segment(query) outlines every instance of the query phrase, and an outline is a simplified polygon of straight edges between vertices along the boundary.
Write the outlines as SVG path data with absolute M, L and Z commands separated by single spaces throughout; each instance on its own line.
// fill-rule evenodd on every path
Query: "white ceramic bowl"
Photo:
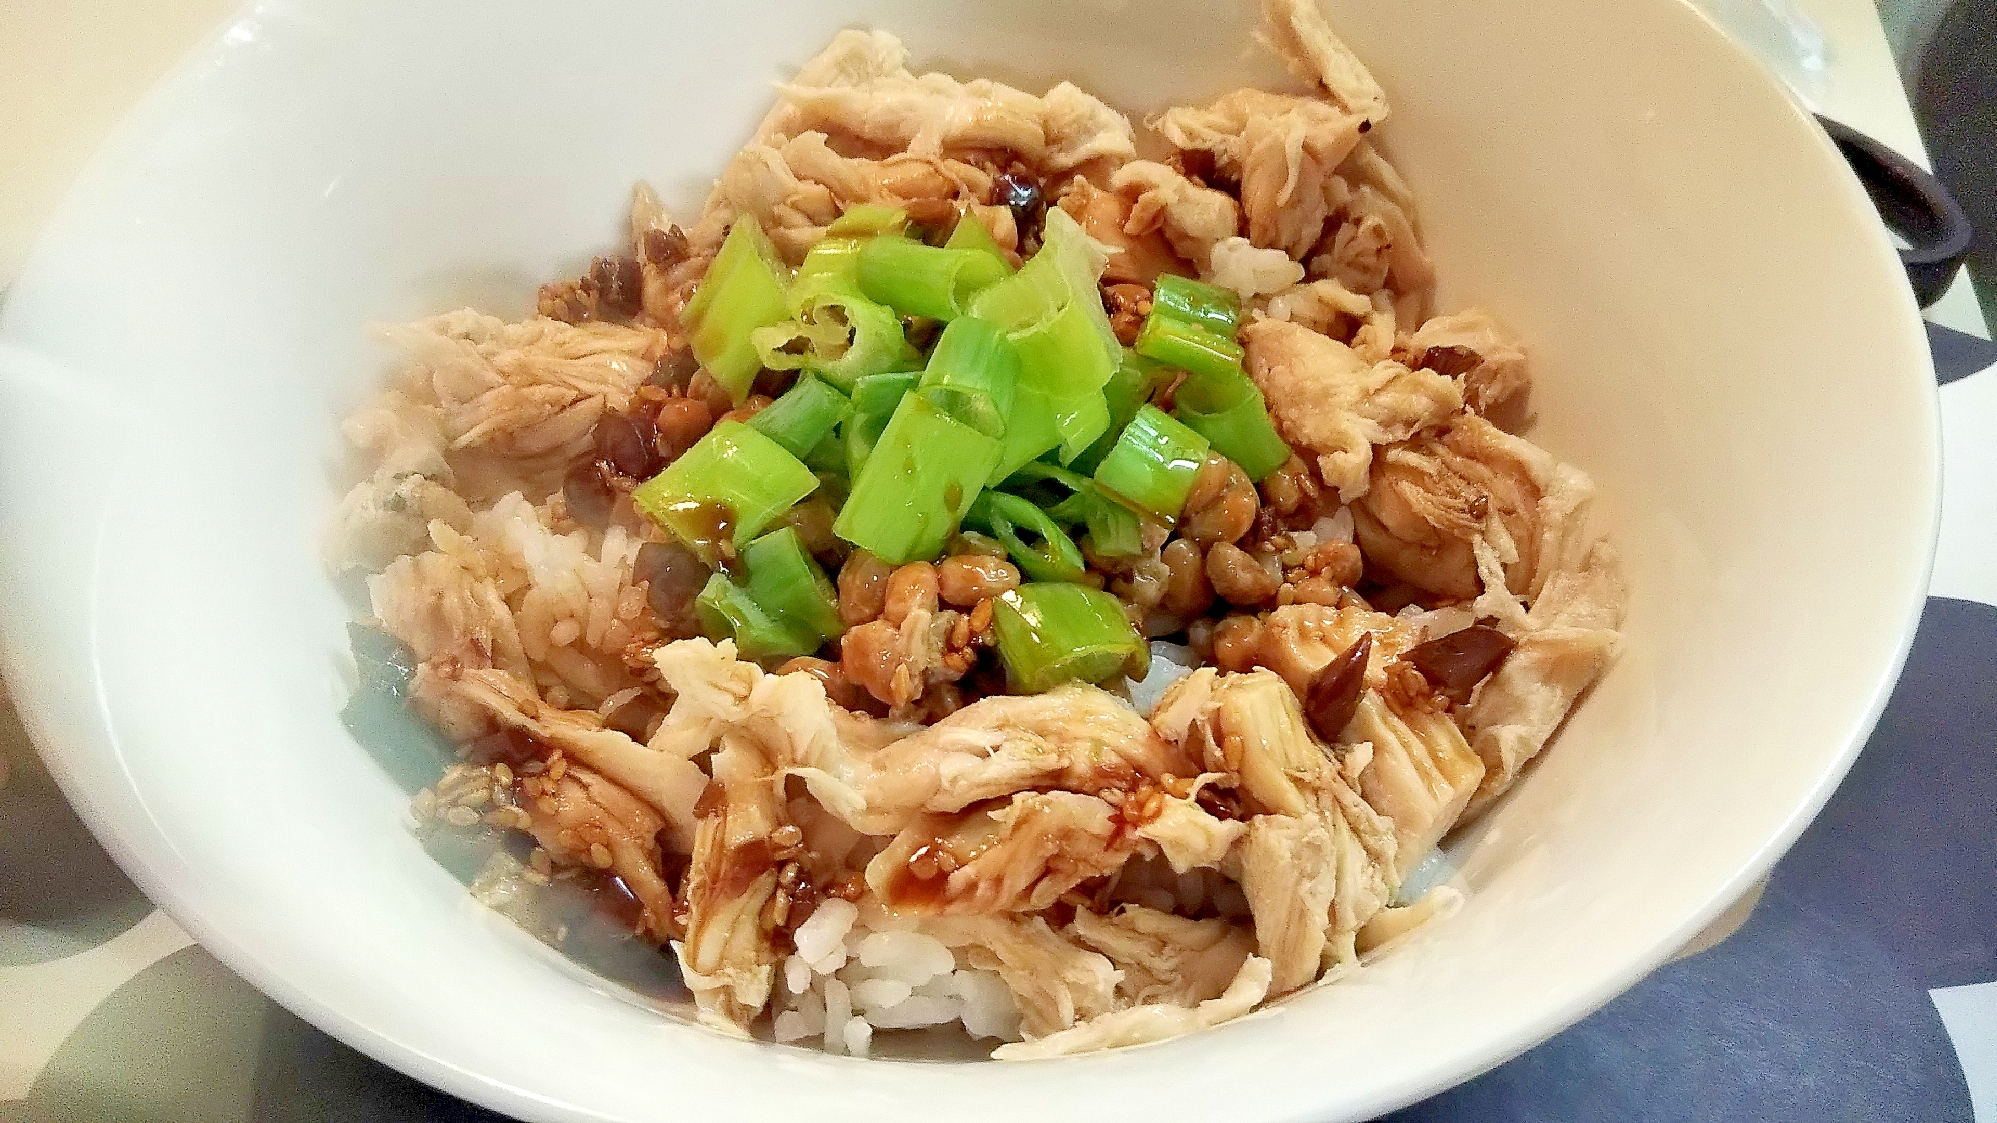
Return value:
M 534 1120 L 1000 1118 L 1352 1120 L 1397 1106 L 1500 1062 L 1593 1009 L 1653 967 L 1769 867 L 1841 778 L 1894 682 L 1924 590 L 1936 510 L 1937 438 L 1931 371 L 1914 305 L 1866 199 L 1805 115 L 1693 10 L 1673 0 L 1496 0 L 1443 4 L 1331 3 L 1336 24 L 1391 91 L 1385 142 L 1418 188 L 1449 305 L 1490 305 L 1533 344 L 1539 441 L 1594 473 L 1635 588 L 1626 655 L 1512 797 L 1453 847 L 1471 895 L 1466 909 L 1375 969 L 1233 1025 L 1155 1047 L 1026 1065 L 865 1062 L 732 1041 L 654 1016 L 478 910 L 404 829 L 404 798 L 334 720 L 344 694 L 343 607 L 317 567 L 316 543 L 340 483 L 337 421 L 384 371 L 360 326 L 470 303 L 508 314 L 614 240 L 629 183 L 647 176 L 687 209 L 770 100 L 769 85 L 846 24 L 896 29 L 922 62 L 1038 87 L 1070 77 L 1135 112 L 1281 75 L 1248 48 L 1249 11 L 1199 0 L 670 4 L 270 0 L 233 23 L 142 105 L 69 196 L 7 303 L 0 462 L 0 572 L 10 680 L 62 786 L 132 877 L 231 967 L 337 1037 L 452 1092 Z

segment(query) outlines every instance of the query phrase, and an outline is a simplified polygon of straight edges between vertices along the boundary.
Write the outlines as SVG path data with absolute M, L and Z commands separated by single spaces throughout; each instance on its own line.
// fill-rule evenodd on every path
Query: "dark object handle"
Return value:
M 1926 308 L 1941 298 L 1970 251 L 1972 232 L 1967 216 L 1947 190 L 1933 175 L 1882 143 L 1843 124 L 1820 115 L 1816 118 L 1833 140 L 1865 188 L 1886 226 L 1909 245 L 1898 252 L 1920 307 Z

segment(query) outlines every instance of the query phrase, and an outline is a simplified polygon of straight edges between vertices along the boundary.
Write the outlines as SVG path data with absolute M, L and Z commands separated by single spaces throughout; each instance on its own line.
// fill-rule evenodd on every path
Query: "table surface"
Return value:
M 403 1081 L 309 1027 L 229 973 L 132 887 L 90 838 L 41 768 L 0 686 L 0 950 L 0 1123 L 142 1120 L 260 1121 L 366 1117 L 384 1120 L 488 1117 Z M 11 0 L 0 8 L 0 42 L 13 46 L 0 73 L 0 115 L 10 132 L 0 174 L 0 286 L 17 272 L 39 226 L 99 142 L 146 89 L 231 14 L 228 0 Z M 1702 7 L 1770 61 L 1811 106 L 1922 160 L 1926 156 L 1877 14 L 1869 0 L 1698 0 Z M 1997 431 L 1997 370 L 1942 387 L 1946 465 L 1943 527 L 1932 592 L 1997 606 L 1997 488 L 1971 484 L 1997 479 L 1997 443 L 1972 436 Z M 1963 1024 L 1993 1028 L 1955 1040 L 1979 1123 L 1997 1123 L 1997 995 Z M 1802 67 L 1756 36 L 1751 12 L 1761 3 L 1794 6 L 1824 33 L 1826 66 Z M 1959 281 L 1928 318 L 1979 337 L 1989 335 L 1967 282 Z M 1688 954 L 1723 940 L 1753 910 L 1757 890 L 1686 949 Z

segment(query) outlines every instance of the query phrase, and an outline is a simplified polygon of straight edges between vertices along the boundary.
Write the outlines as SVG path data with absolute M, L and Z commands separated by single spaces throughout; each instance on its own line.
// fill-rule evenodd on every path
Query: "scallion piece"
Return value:
M 1107 258 L 1066 212 L 1049 209 L 1041 249 L 1014 275 L 988 289 L 973 302 L 973 313 L 1004 328 L 1021 355 L 1021 384 L 1058 399 L 1100 390 L 1118 367 L 1121 350 L 1101 303 L 1097 282 Z M 1076 455 L 1086 446 L 1086 440 L 1073 450 Z M 1064 440 L 1076 434 L 1064 432 Z
M 1245 374 L 1235 371 L 1222 374 L 1188 378 L 1175 392 L 1175 414 L 1187 427 L 1207 438 L 1213 448 L 1239 465 L 1252 481 L 1259 482 L 1286 463 L 1292 451 L 1276 431 L 1260 389 Z
M 974 317 L 962 317 L 949 323 L 936 341 L 919 384 L 922 394 L 949 415 L 992 438 L 1002 438 L 1013 410 L 1019 365 L 1016 351 L 998 328 Z
M 751 336 L 761 364 L 772 369 L 804 369 L 817 373 L 840 389 L 848 389 L 859 377 L 913 365 L 918 357 L 907 341 L 899 318 L 892 309 L 863 297 L 840 276 L 823 274 L 794 282 L 788 298 L 797 315 L 792 319 L 758 329 Z
M 920 371 L 896 371 L 863 377 L 856 381 L 851 397 L 852 407 L 855 413 L 880 416 L 884 427 L 887 418 L 891 416 L 905 394 L 917 386 L 922 376 Z
M 1088 490 L 1091 483 L 1089 478 L 1071 470 L 1041 461 L 1034 461 L 1023 466 L 1003 481 L 1004 490 L 1021 497 L 1050 512 L 1058 520 L 1069 526 L 1081 521 L 1079 514 L 1072 519 L 1064 519 L 1056 508 Z
M 635 490 L 631 499 L 638 509 L 667 529 L 711 564 L 724 560 L 764 530 L 782 513 L 816 489 L 819 480 L 799 459 L 770 437 L 744 423 L 724 420 L 658 475 Z
M 1095 473 L 1095 481 L 1109 493 L 1168 522 L 1177 519 L 1210 445 L 1207 439 L 1148 403 L 1140 409 Z
M 782 658 L 811 654 L 820 647 L 821 643 L 769 615 L 758 603 L 749 589 L 735 583 L 725 574 L 715 573 L 695 599 L 695 610 L 703 632 L 713 638 L 733 638 L 740 656 L 751 659 Z
M 836 290 L 858 292 L 857 272 L 858 254 L 864 243 L 864 237 L 825 237 L 812 246 L 798 270 L 792 288 L 793 292 L 816 291 L 815 287 L 805 291 L 804 286 L 827 286 Z
M 915 387 L 920 377 L 918 372 L 895 372 L 864 377 L 856 381 L 852 397 L 852 407 L 840 430 L 840 438 L 849 479 L 857 479 L 865 462 L 905 394 Z
M 770 437 L 792 454 L 808 464 L 813 450 L 832 433 L 849 408 L 848 398 L 812 374 L 805 374 L 787 391 L 749 420 L 748 425 Z
M 862 291 L 870 298 L 890 306 L 903 315 L 922 316 L 947 321 L 964 314 L 977 293 L 1006 277 L 1003 262 L 975 251 L 928 246 L 906 238 L 877 237 L 863 245 L 858 259 L 858 278 Z
M 948 416 L 918 393 L 904 396 L 854 477 L 852 491 L 833 525 L 836 535 L 894 565 L 936 557 L 999 463 L 1002 443 Z
M 967 211 L 959 219 L 943 248 L 987 253 L 1000 263 L 1006 276 L 1011 276 L 1014 270 L 1004 252 L 992 236 L 986 225 L 975 216 Z
M 1178 367 L 1195 376 L 1221 376 L 1240 372 L 1244 351 L 1231 337 L 1223 336 L 1197 324 L 1167 314 L 1161 315 L 1155 307 L 1140 331 L 1134 348 L 1139 354 L 1169 366 Z
M 849 207 L 826 228 L 828 236 L 900 235 L 906 232 L 909 222 L 906 210 L 881 204 L 857 204 Z
M 987 491 L 978 497 L 965 517 L 966 523 L 1000 541 L 1028 577 L 1036 581 L 1065 582 L 1081 581 L 1086 571 L 1086 562 L 1078 547 L 1050 515 L 1026 499 L 1003 492 Z
M 738 219 L 731 228 L 720 250 L 683 313 L 682 321 L 690 326 L 690 344 L 695 359 L 740 405 L 763 364 L 750 335 L 757 329 L 784 321 L 790 314 L 784 299 L 789 275 L 769 238 L 754 219 Z
M 830 580 L 805 549 L 794 527 L 783 526 L 750 542 L 742 552 L 742 562 L 748 573 L 747 590 L 753 600 L 769 617 L 801 637 L 822 643 L 836 638 L 844 630 L 837 607 L 837 594 Z
M 1012 691 L 1038 694 L 1070 681 L 1098 683 L 1122 674 L 1141 679 L 1148 669 L 1148 646 L 1126 617 L 1120 601 L 1110 594 L 1081 585 L 1064 583 L 1028 583 L 1000 597 L 994 603 L 995 640 Z
M 1103 394 L 1097 390 L 1083 392 L 1055 401 L 1055 428 L 1061 439 L 1059 456 L 1063 463 L 1072 463 L 1109 429 L 1111 419 Z
M 1061 439 L 1055 425 L 1055 402 L 1043 392 L 1022 385 L 1017 388 L 1012 413 L 1008 416 L 1002 458 L 994 477 L 994 482 L 1011 475 L 1021 467 L 1060 445 Z
M 1113 447 L 1118 437 L 1158 385 L 1160 365 L 1125 348 L 1118 368 L 1102 391 L 1109 418 L 1108 428 L 1080 455 L 1068 464 L 1074 471 L 1087 475 L 1092 474 Z
M 1152 315 L 1166 314 L 1204 327 L 1228 339 L 1233 339 L 1239 327 L 1241 316 L 1240 298 L 1235 292 L 1176 275 L 1167 273 L 1159 275 L 1154 286 Z

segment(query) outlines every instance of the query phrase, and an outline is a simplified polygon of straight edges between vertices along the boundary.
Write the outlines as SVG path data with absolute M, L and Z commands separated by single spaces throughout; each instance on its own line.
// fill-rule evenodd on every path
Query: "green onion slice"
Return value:
M 828 236 L 879 235 L 900 235 L 906 233 L 909 223 L 907 212 L 902 208 L 878 204 L 857 204 L 847 208 L 827 229 Z
M 1002 543 L 1027 576 L 1035 581 L 1072 582 L 1081 581 L 1086 571 L 1086 562 L 1076 544 L 1050 515 L 1026 499 L 1003 492 L 987 491 L 978 497 L 965 518 L 967 524 L 990 535 Z
M 994 625 L 996 643 L 1011 689 L 1021 693 L 1040 693 L 1070 681 L 1098 683 L 1121 674 L 1141 679 L 1148 670 L 1149 653 L 1147 644 L 1125 616 L 1120 600 L 1107 593 L 1076 584 L 1027 583 L 995 600 Z
M 849 402 L 845 395 L 811 374 L 805 374 L 787 391 L 749 420 L 750 426 L 770 437 L 799 459 L 810 465 L 813 451 L 832 433 L 849 408 Z
M 710 565 L 722 563 L 769 526 L 783 512 L 818 488 L 818 479 L 799 459 L 770 437 L 744 423 L 724 420 L 658 475 L 635 490 L 631 497 L 637 508 L 680 539 Z
M 949 238 L 943 243 L 946 249 L 987 253 L 1003 267 L 1005 277 L 1012 275 L 1014 270 L 1004 251 L 994 239 L 986 225 L 975 216 L 967 211 L 961 215 Z
M 714 639 L 733 638 L 740 656 L 751 659 L 786 658 L 809 654 L 817 650 L 821 643 L 765 613 L 749 589 L 735 583 L 725 574 L 715 573 L 695 600 L 695 608 L 703 633 Z
M 904 396 L 853 479 L 853 488 L 834 525 L 834 534 L 894 565 L 936 557 L 999 463 L 1001 442 L 953 419 L 917 393 Z
M 1170 523 L 1177 518 L 1209 448 L 1209 440 L 1151 405 L 1142 406 L 1093 477 L 1106 491 L 1138 508 Z
M 1093 443 L 1068 465 L 1075 471 L 1090 476 L 1114 446 L 1121 433 L 1159 384 L 1162 372 L 1159 364 L 1125 348 L 1118 369 L 1103 388 L 1103 397 L 1109 416 L 1109 425 Z
M 763 364 L 751 336 L 756 329 L 783 322 L 789 316 L 784 290 L 790 274 L 756 220 L 741 217 L 732 225 L 720 251 L 681 316 L 690 329 L 690 345 L 695 358 L 739 405 L 744 399 Z
M 1277 432 L 1260 389 L 1244 373 L 1237 372 L 1188 378 L 1175 392 L 1175 415 L 1189 428 L 1207 438 L 1213 449 L 1237 463 L 1254 482 L 1260 482 L 1287 462 L 1292 451 Z
M 873 300 L 886 304 L 905 316 L 924 316 L 946 321 L 964 315 L 976 294 L 1006 277 L 1005 264 L 987 254 L 969 250 L 933 247 L 902 237 L 877 237 L 866 243 L 859 253 L 857 276 L 862 291 Z
M 829 578 L 805 549 L 794 527 L 783 526 L 750 542 L 741 553 L 748 576 L 746 590 L 765 614 L 799 636 L 822 643 L 836 638 L 844 630 L 837 606 L 837 594 Z
M 1168 315 L 1203 327 L 1229 340 L 1233 339 L 1239 327 L 1242 313 L 1240 299 L 1235 292 L 1169 273 L 1159 275 L 1154 286 L 1152 315 Z
M 1161 313 L 1155 307 L 1140 331 L 1134 348 L 1139 354 L 1166 365 L 1180 368 L 1195 376 L 1220 376 L 1240 372 L 1244 351 L 1231 337 L 1218 334 L 1198 324 Z
M 1016 351 L 998 328 L 970 316 L 951 321 L 939 336 L 920 381 L 921 393 L 950 416 L 995 439 L 1003 438 L 1014 405 L 1019 363 Z

